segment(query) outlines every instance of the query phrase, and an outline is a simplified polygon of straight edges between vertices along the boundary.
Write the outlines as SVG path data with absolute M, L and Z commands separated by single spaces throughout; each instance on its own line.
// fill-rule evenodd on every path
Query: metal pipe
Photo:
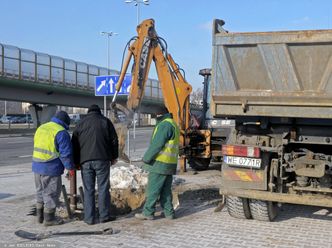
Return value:
M 204 77 L 203 86 L 203 109 L 202 122 L 202 126 L 205 127 L 206 115 L 208 108 L 207 100 L 208 98 L 209 80 L 211 75 L 211 69 L 203 69 L 199 71 L 199 74 L 203 76 Z
M 70 178 L 70 209 L 74 212 L 77 208 L 77 198 L 76 200 L 77 192 L 77 179 L 76 170 L 74 170 L 74 176 Z
M 81 200 L 82 206 L 83 204 L 83 210 L 84 208 L 84 193 L 83 188 L 81 185 L 79 188 L 79 192 Z
M 70 205 L 68 201 L 68 197 L 65 185 L 62 185 L 62 192 L 66 208 L 68 215 L 69 219 L 70 218 L 72 217 L 72 213 L 70 207 Z
M 130 131 L 128 127 L 127 134 L 127 153 L 129 160 L 130 158 Z

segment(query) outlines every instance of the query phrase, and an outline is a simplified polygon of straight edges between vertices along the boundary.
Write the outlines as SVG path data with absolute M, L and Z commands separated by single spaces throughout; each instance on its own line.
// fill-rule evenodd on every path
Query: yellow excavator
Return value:
M 186 158 L 183 150 L 190 143 L 186 135 L 189 131 L 190 119 L 190 95 L 193 87 L 187 82 L 181 72 L 182 70 L 174 61 L 172 57 L 167 51 L 167 45 L 164 39 L 158 36 L 155 29 L 155 23 L 153 19 L 147 19 L 137 26 L 137 35 L 129 46 L 127 56 L 123 64 L 116 87 L 116 92 L 113 97 L 111 105 L 113 110 L 119 109 L 127 114 L 128 118 L 132 119 L 133 115 L 139 108 L 144 94 L 145 86 L 152 61 L 154 61 L 164 100 L 164 103 L 169 112 L 172 113 L 174 119 L 177 123 L 181 131 L 180 142 L 180 154 L 179 165 L 181 171 L 186 171 Z M 134 59 L 132 71 L 132 79 L 131 86 L 127 101 L 127 110 L 124 110 L 116 101 L 117 96 L 121 88 L 123 81 L 132 58 Z M 124 145 L 119 144 L 123 154 Z

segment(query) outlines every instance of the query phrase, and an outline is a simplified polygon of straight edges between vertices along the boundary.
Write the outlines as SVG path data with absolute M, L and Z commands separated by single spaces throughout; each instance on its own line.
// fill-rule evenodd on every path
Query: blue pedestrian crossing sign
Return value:
M 119 79 L 119 75 L 107 75 L 103 76 L 96 76 L 95 79 L 95 96 L 105 96 L 114 95 L 116 90 L 115 87 Z M 131 83 L 131 79 L 132 79 L 131 75 L 126 75 L 123 81 L 122 86 L 119 92 L 119 95 L 128 95 L 130 90 Z

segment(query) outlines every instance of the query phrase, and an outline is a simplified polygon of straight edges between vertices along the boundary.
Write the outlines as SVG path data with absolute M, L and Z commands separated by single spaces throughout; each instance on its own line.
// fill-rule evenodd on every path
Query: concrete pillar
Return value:
M 151 120 L 151 114 L 146 115 L 148 116 L 148 123 L 146 124 L 151 125 L 152 125 Z
M 42 107 L 36 104 L 34 104 L 29 106 L 29 111 L 31 115 L 33 121 L 34 127 L 38 127 L 42 124 L 47 122 L 50 121 L 56 112 L 57 108 L 55 105 L 50 105 Z

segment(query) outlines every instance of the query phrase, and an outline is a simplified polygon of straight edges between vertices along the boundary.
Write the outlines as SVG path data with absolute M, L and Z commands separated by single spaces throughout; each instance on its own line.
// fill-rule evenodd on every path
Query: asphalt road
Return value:
M 0 137 L 0 166 L 5 166 L 16 165 L 24 163 L 30 163 L 32 158 L 33 140 L 33 136 L 20 136 L 18 137 Z M 130 130 L 130 150 L 132 155 L 139 150 L 146 149 L 149 143 L 152 132 L 152 128 L 137 128 L 136 130 L 135 141 L 133 135 L 133 130 Z M 124 150 L 127 151 L 127 148 Z
M 30 162 L 32 157 L 32 151 L 33 137 L 25 137 L 21 136 L 23 137 L 8 137 L 0 138 L 0 166 L 4 166 L 15 165 Z

